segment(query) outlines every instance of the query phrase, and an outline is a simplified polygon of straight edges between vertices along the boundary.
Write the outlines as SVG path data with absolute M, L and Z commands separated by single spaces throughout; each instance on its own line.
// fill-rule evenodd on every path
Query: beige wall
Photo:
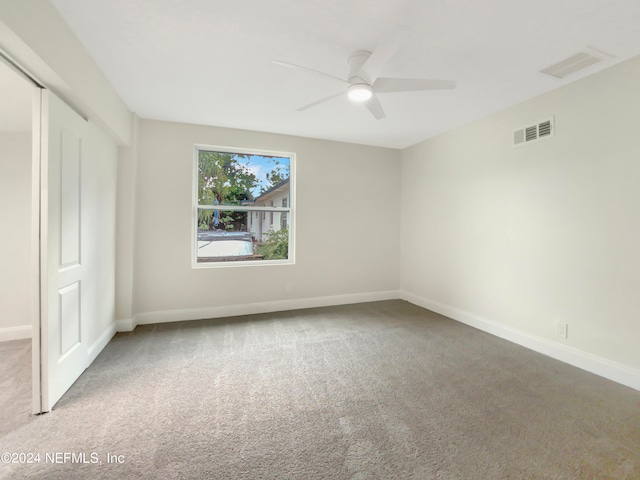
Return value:
M 399 283 L 399 218 L 397 205 L 384 199 L 399 198 L 400 176 L 399 152 L 394 150 L 263 133 L 145 120 L 141 120 L 139 127 L 135 225 L 135 308 L 137 314 L 186 309 L 199 309 L 223 306 L 396 290 Z M 282 265 L 193 269 L 191 263 L 193 144 L 204 144 L 276 151 L 295 152 L 297 156 L 297 189 L 296 265 Z M 293 283 L 294 292 L 285 291 L 288 283 Z
M 407 149 L 402 156 L 402 289 L 420 298 L 532 336 L 556 342 L 637 370 L 640 366 L 640 303 L 637 298 L 640 287 L 640 148 L 637 137 L 640 124 L 640 56 L 608 70 Z M 555 115 L 556 125 L 555 137 L 517 148 L 511 146 L 512 130 Z M 569 339 L 558 338 L 554 324 L 558 321 L 569 324 Z
M 0 272 L 0 341 L 2 336 L 2 330 L 18 327 L 31 328 L 31 279 L 30 275 L 31 207 L 31 133 L 0 133 L 0 263 L 1 267 Z

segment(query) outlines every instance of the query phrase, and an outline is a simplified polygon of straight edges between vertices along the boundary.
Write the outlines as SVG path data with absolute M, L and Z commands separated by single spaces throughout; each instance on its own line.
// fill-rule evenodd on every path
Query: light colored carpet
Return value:
M 640 393 L 561 363 L 399 300 L 253 316 L 138 327 L 132 334 L 118 334 L 50 414 L 31 419 L 0 438 L 3 451 L 32 452 L 73 452 L 96 453 L 103 464 L 44 463 L 28 465 L 0 465 L 0 475 L 9 478 L 287 479 L 640 479 Z M 106 453 L 124 456 L 121 464 L 106 464 Z
M 28 420 L 31 413 L 31 383 L 32 379 L 31 362 L 31 339 L 0 342 L 0 437 Z M 0 447 L 4 446 L 0 442 Z

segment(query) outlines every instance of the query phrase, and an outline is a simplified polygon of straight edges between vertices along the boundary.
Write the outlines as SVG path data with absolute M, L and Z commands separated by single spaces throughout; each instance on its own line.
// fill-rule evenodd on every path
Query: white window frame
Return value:
M 292 152 L 273 151 L 260 149 L 244 148 L 199 144 L 194 145 L 192 197 L 191 248 L 192 268 L 228 268 L 254 266 L 290 265 L 295 264 L 295 191 L 296 154 Z M 214 206 L 198 204 L 198 164 L 200 151 L 206 151 L 274 157 L 286 157 L 290 159 L 289 170 L 289 198 L 288 207 L 260 207 L 225 205 Z M 288 258 L 279 260 L 248 260 L 209 262 L 198 262 L 197 251 L 198 209 L 205 209 L 227 211 L 237 211 L 248 212 L 250 217 L 251 212 L 261 212 L 265 215 L 270 212 L 286 212 L 289 218 L 288 225 Z

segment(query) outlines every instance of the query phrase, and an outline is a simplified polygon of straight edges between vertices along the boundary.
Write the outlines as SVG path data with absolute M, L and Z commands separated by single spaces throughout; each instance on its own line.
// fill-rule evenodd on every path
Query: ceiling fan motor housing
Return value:
M 370 86 L 370 80 L 367 76 L 366 73 L 361 71 L 361 68 L 371 55 L 371 52 L 363 50 L 359 50 L 354 52 L 353 52 L 348 61 L 349 66 L 348 81 L 351 85 L 360 84 L 365 84 Z

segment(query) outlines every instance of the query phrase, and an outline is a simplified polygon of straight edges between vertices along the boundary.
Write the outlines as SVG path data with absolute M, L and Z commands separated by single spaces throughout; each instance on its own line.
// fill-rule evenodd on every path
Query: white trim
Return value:
M 216 318 L 283 311 L 320 307 L 342 305 L 367 302 L 398 299 L 401 292 L 395 291 L 387 291 L 329 296 L 300 299 L 274 301 L 200 308 L 149 312 L 137 314 L 133 323 L 139 325 L 203 319 Z
M 296 175 L 297 161 L 295 152 L 275 151 L 259 149 L 209 145 L 195 143 L 194 148 L 192 168 L 192 206 L 191 247 L 191 265 L 192 269 L 201 268 L 224 268 L 246 266 L 271 265 L 295 265 L 296 240 L 295 236 L 296 222 Z M 264 207 L 213 205 L 209 206 L 198 205 L 198 177 L 199 151 L 208 151 L 235 154 L 247 154 L 272 157 L 289 158 L 289 184 L 288 207 Z M 285 212 L 289 214 L 289 222 L 288 226 L 289 236 L 289 247 L 288 258 L 283 260 L 258 260 L 211 262 L 198 262 L 197 251 L 198 210 L 204 208 L 210 210 L 256 211 L 269 212 Z
M 274 266 L 281 265 L 293 265 L 294 261 L 291 259 L 280 259 L 278 260 L 249 260 L 241 261 L 237 260 L 231 261 L 222 261 L 218 262 L 214 261 L 210 262 L 201 262 L 192 266 L 193 269 L 224 268 L 254 267 Z
M 239 154 L 249 154 L 257 156 L 285 157 L 289 157 L 296 154 L 292 152 L 277 150 L 272 150 L 257 148 L 233 147 L 198 143 L 193 146 L 198 150 L 212 151 L 220 153 Z
M 48 252 L 49 236 L 49 200 L 48 196 L 49 182 L 49 168 L 50 152 L 49 148 L 50 136 L 49 127 L 51 104 L 51 92 L 43 88 L 40 92 L 40 144 L 39 148 L 40 158 L 39 174 L 40 172 L 39 191 L 40 200 L 39 207 L 39 256 L 40 260 L 39 283 L 39 314 L 40 318 L 39 325 L 39 357 L 38 362 L 39 368 L 40 412 L 45 412 L 50 410 L 49 400 L 50 388 L 48 380 L 49 376 L 49 343 L 48 339 L 49 329 L 49 300 L 48 296 L 49 288 L 49 277 L 48 272 L 49 256 Z
M 281 207 L 269 206 L 265 207 L 244 205 L 228 205 L 224 204 L 210 205 L 202 205 L 198 204 L 197 207 L 198 210 L 212 210 L 235 211 L 247 211 L 251 212 L 255 211 L 262 212 L 286 213 L 290 212 L 290 207 Z
M 130 332 L 134 330 L 137 325 L 137 324 L 134 318 L 129 318 L 127 319 L 118 319 L 115 323 L 117 332 Z
M 32 338 L 33 325 L 22 325 L 24 326 L 10 327 L 0 328 L 0 342 L 15 340 L 26 339 Z
M 640 391 L 640 370 L 635 369 L 592 354 L 569 346 L 565 345 L 510 327 L 502 325 L 496 322 L 460 309 L 401 290 L 401 298 L 413 304 L 443 315 L 460 322 L 553 358 L 634 389 Z
M 100 336 L 87 350 L 87 368 L 93 362 L 102 351 L 117 332 L 116 323 L 112 323 Z
M 41 165 L 42 151 L 44 146 L 42 129 L 43 115 L 43 90 L 39 88 L 34 90 L 32 97 L 32 152 L 31 233 L 31 311 L 32 333 L 32 377 L 31 381 L 32 389 L 32 414 L 38 414 L 42 412 L 41 403 L 41 284 L 42 275 L 40 230 L 41 226 L 41 198 L 43 186 L 41 184 Z

